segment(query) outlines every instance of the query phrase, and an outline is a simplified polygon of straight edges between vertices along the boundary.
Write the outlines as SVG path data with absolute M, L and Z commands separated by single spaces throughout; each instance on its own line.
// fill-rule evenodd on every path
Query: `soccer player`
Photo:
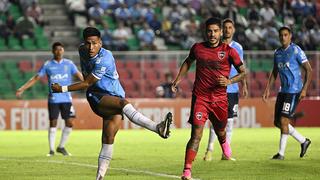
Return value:
M 279 73 L 281 83 L 281 87 L 278 94 L 275 106 L 274 125 L 279 128 L 281 133 L 280 140 L 279 150 L 277 154 L 272 157 L 272 159 L 283 160 L 284 158 L 285 151 L 288 135 L 290 135 L 296 139 L 301 145 L 301 150 L 300 155 L 301 159 L 305 154 L 308 148 L 311 143 L 310 139 L 306 138 L 297 131 L 290 123 L 293 116 L 295 110 L 298 104 L 306 95 L 308 87 L 311 81 L 312 73 L 312 69 L 309 63 L 305 54 L 298 45 L 291 42 L 292 35 L 291 28 L 284 26 L 279 29 L 279 36 L 280 42 L 282 46 L 275 51 L 274 56 L 274 64 L 272 72 L 269 77 L 265 90 L 262 96 L 264 102 L 269 98 L 270 90 Z M 301 67 L 305 72 L 304 81 L 302 81 L 301 74 Z
M 48 133 L 49 146 L 50 150 L 47 156 L 52 156 L 56 153 L 54 152 L 55 144 L 55 139 L 57 128 L 57 120 L 60 112 L 62 117 L 65 121 L 65 127 L 63 128 L 60 143 L 56 150 L 57 152 L 61 153 L 66 156 L 71 154 L 65 149 L 65 145 L 72 130 L 73 124 L 73 120 L 75 117 L 75 113 L 74 109 L 72 105 L 72 98 L 70 92 L 58 93 L 53 93 L 50 87 L 51 83 L 59 83 L 63 85 L 67 85 L 72 83 L 73 76 L 77 77 L 79 80 L 83 80 L 83 76 L 78 70 L 75 64 L 70 60 L 63 57 L 64 52 L 64 48 L 63 44 L 59 42 L 54 42 L 52 48 L 53 58 L 45 62 L 36 75 L 35 75 L 28 81 L 23 85 L 16 91 L 16 95 L 19 99 L 24 91 L 31 87 L 42 77 L 46 75 L 48 78 L 49 93 L 48 98 L 48 110 L 49 114 L 50 126 Z
M 209 18 L 205 23 L 206 36 L 207 40 L 205 42 L 195 43 L 191 49 L 189 54 L 181 66 L 179 72 L 172 85 L 173 90 L 176 90 L 176 87 L 180 81 L 182 76 L 185 76 L 193 62 L 196 61 L 196 76 L 193 88 L 193 92 L 191 109 L 189 121 L 191 125 L 191 136 L 186 147 L 185 160 L 183 173 L 181 179 L 191 179 L 191 174 L 192 162 L 196 156 L 206 120 L 209 119 L 213 125 L 226 160 L 231 158 L 231 148 L 226 138 L 226 133 L 225 128 L 227 123 L 228 111 L 228 105 L 226 87 L 231 84 L 241 81 L 245 76 L 245 68 L 242 63 L 238 54 L 235 49 L 231 48 L 228 44 L 221 42 L 220 38 L 222 34 L 221 20 L 217 18 Z M 229 79 L 231 65 L 234 65 L 239 74 Z
M 102 141 L 102 146 L 98 160 L 98 168 L 96 176 L 97 180 L 103 179 L 108 168 L 112 157 L 114 139 L 123 119 L 123 114 L 127 116 L 129 120 L 138 125 L 158 134 L 163 138 L 168 138 L 170 133 L 170 125 L 172 122 L 172 116 L 171 112 L 167 113 L 165 120 L 157 124 L 157 123 L 144 116 L 133 107 L 125 97 L 125 93 L 120 83 L 118 74 L 116 69 L 115 60 L 112 54 L 109 50 L 103 49 L 99 30 L 92 27 L 86 27 L 83 32 L 84 43 L 79 48 L 79 52 L 81 64 L 82 72 L 86 80 L 68 86 L 56 84 L 51 85 L 54 92 L 66 92 L 87 89 L 87 99 L 93 111 L 98 115 L 103 118 Z
M 236 119 L 238 115 L 239 90 L 238 82 L 227 86 L 228 109 L 228 116 L 226 128 L 226 137 L 229 143 L 231 143 L 232 132 L 234 119 Z M 231 47 L 235 49 L 240 57 L 240 58 L 243 63 L 243 49 L 241 45 L 237 42 L 232 40 L 235 32 L 234 21 L 228 18 L 224 20 L 223 21 L 222 25 L 223 29 L 223 39 L 222 41 L 227 44 Z M 209 138 L 207 148 L 207 150 L 203 159 L 206 161 L 211 161 L 212 159 L 212 155 L 214 142 L 216 135 L 213 127 L 211 123 L 209 134 Z M 248 95 L 248 91 L 246 82 L 245 78 L 241 81 L 242 85 L 242 92 L 245 99 Z M 235 69 L 233 65 L 232 64 L 230 73 L 229 78 L 231 78 L 238 74 L 236 69 Z

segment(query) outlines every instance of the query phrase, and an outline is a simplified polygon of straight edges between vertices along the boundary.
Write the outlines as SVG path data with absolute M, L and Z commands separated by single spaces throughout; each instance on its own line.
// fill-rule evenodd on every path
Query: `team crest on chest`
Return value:
M 226 53 L 223 51 L 219 51 L 218 54 L 219 59 L 221 60 L 225 57 Z
M 202 116 L 202 112 L 197 112 L 196 114 L 196 118 L 199 120 L 201 120 Z

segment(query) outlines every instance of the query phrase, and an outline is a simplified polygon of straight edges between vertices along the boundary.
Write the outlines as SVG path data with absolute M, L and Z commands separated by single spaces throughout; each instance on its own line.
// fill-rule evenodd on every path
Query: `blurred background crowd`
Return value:
M 25 39 L 31 39 L 30 44 L 38 45 L 37 38 L 46 39 L 50 42 L 60 38 L 70 44 L 70 49 L 76 47 L 81 38 L 81 30 L 88 25 L 98 27 L 103 35 L 103 43 L 106 48 L 119 51 L 125 50 L 182 50 L 189 49 L 194 42 L 203 40 L 203 34 L 201 30 L 203 21 L 209 17 L 231 18 L 235 21 L 237 31 L 235 35 L 235 40 L 242 44 L 245 50 L 272 50 L 279 46 L 277 29 L 283 25 L 289 25 L 294 31 L 294 41 L 305 50 L 320 50 L 320 30 L 319 26 L 320 18 L 320 0 L 237 0 L 233 1 L 227 0 L 55 0 L 0 0 L 0 13 L 1 37 L 4 41 L 0 46 L 6 46 L 11 50 L 13 38 L 17 39 L 21 48 L 28 48 L 24 43 L 28 44 Z

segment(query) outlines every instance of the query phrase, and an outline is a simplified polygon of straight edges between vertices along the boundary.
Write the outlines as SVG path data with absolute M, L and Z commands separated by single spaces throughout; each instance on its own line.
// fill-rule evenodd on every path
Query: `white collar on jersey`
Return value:
M 292 41 L 288 46 L 288 47 L 284 49 L 282 47 L 283 51 L 285 51 L 292 45 Z
M 64 59 L 63 57 L 59 62 L 57 60 L 53 59 L 52 60 L 53 62 L 59 64 L 63 63 Z

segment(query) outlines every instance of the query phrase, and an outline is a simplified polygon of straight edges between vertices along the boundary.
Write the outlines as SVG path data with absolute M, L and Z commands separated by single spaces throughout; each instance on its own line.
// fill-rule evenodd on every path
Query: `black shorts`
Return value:
M 227 93 L 228 101 L 228 118 L 230 118 L 237 117 L 238 115 L 238 109 L 239 97 L 239 93 Z
M 290 119 L 293 115 L 296 108 L 299 102 L 299 99 L 300 93 L 278 93 L 275 106 L 275 117 L 274 117 L 276 122 L 280 122 L 281 117 L 286 117 Z
M 102 112 L 98 109 L 98 106 L 103 96 L 112 96 L 104 93 L 101 93 L 89 91 L 86 92 L 87 101 L 88 101 L 90 106 L 92 110 L 96 114 L 104 119 L 111 119 L 113 115 L 109 115 L 107 116 Z M 123 114 L 120 115 L 122 115 L 122 119 L 124 119 Z M 120 96 L 119 98 L 121 98 Z
M 61 113 L 61 115 L 62 119 L 67 120 L 70 118 L 74 118 L 75 116 L 75 111 L 72 105 L 72 103 L 48 103 L 49 119 L 50 120 L 57 120 L 59 116 L 59 113 Z

